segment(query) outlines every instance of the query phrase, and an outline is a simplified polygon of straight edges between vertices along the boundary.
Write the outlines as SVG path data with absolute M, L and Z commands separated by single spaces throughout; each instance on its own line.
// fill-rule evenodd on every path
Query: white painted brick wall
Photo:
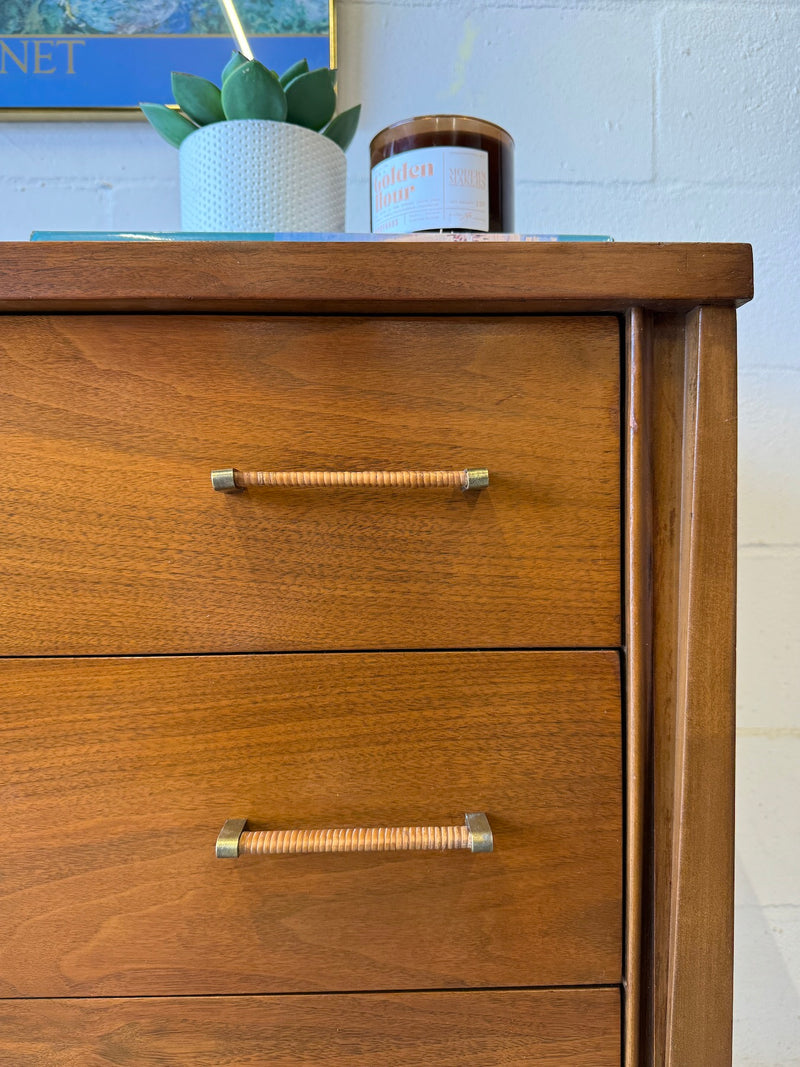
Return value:
M 348 229 L 368 228 L 367 142 L 385 123 L 422 112 L 451 111 L 481 115 L 509 128 L 517 142 L 517 228 L 524 231 L 609 233 L 621 240 L 743 240 L 754 244 L 757 297 L 740 314 L 740 544 L 739 733 L 735 1062 L 738 1067 L 800 1066 L 800 630 L 797 609 L 800 599 L 800 344 L 798 340 L 800 216 L 800 3 L 741 0 L 339 0 L 340 87 L 343 105 L 363 101 L 363 125 L 349 153 Z M 32 229 L 171 229 L 178 228 L 177 155 L 141 122 L 39 124 L 0 123 L 0 239 L 26 239 Z
M 657 143 L 658 175 L 668 180 L 747 184 L 793 183 L 800 167 L 800 99 L 798 95 L 798 40 L 800 36 L 800 5 L 766 5 L 750 0 L 744 3 L 673 4 L 659 16 L 660 40 L 659 117 Z

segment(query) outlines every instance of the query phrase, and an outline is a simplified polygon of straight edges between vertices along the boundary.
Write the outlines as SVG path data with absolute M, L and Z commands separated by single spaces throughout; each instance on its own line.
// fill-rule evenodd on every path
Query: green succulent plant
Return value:
M 346 150 L 355 134 L 360 114 L 360 104 L 336 115 L 335 70 L 324 68 L 310 70 L 304 58 L 279 75 L 254 59 L 249 59 L 235 51 L 223 70 L 220 88 L 208 79 L 186 73 L 172 72 L 171 85 L 177 107 L 150 103 L 140 103 L 141 110 L 156 130 L 169 144 L 178 147 L 186 137 L 201 126 L 228 120 L 263 119 L 294 124 L 319 132 Z

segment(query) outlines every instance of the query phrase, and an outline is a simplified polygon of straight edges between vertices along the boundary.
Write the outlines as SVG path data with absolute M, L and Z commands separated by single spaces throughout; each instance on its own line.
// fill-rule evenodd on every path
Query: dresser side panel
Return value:
M 707 1067 L 730 1067 L 732 1052 L 734 834 L 736 501 L 736 314 L 730 309 L 704 307 L 692 313 L 687 321 L 679 606 L 674 809 L 666 1034 L 668 1067 L 688 1067 L 701 1061 Z

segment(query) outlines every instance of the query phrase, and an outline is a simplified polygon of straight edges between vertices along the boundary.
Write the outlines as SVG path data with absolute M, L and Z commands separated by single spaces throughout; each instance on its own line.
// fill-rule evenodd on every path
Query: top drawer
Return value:
M 6 318 L 0 343 L 4 416 L 0 448 L 9 513 L 1 563 L 0 654 L 67 654 L 332 649 L 609 646 L 620 642 L 619 322 L 613 317 L 414 317 L 54 316 Z M 268 489 L 228 495 L 213 492 L 209 472 L 223 466 L 245 470 L 490 469 L 489 489 Z

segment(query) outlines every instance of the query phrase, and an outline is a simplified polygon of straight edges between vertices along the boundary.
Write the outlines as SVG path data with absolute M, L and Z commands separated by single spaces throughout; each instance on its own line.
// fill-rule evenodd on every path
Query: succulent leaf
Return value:
M 238 51 L 233 51 L 230 59 L 223 70 L 221 78 L 222 83 L 226 80 L 228 76 L 248 62 L 247 57 Z
M 336 116 L 321 132 L 346 151 L 355 135 L 360 116 L 361 105 L 358 104 Z
M 224 114 L 227 119 L 263 119 L 275 121 L 284 121 L 287 116 L 287 100 L 277 76 L 257 60 L 249 60 L 239 67 L 224 80 L 221 93 L 221 98 Z
M 302 74 L 307 73 L 309 70 L 307 59 L 303 58 L 290 66 L 279 78 L 281 85 L 284 89 L 290 81 Z
M 222 72 L 221 89 L 208 79 L 181 72 L 172 72 L 172 88 L 178 107 L 147 103 L 139 105 L 150 123 L 169 144 L 178 147 L 187 136 L 201 126 L 226 120 L 259 119 L 290 123 L 320 132 L 346 150 L 355 134 L 360 114 L 360 104 L 335 117 L 337 70 L 328 68 L 308 69 L 308 60 L 302 59 L 293 64 L 280 76 L 258 61 L 250 58 L 235 50 Z
M 285 92 L 288 106 L 286 121 L 298 125 L 317 131 L 321 130 L 332 118 L 336 105 L 336 99 L 328 68 L 319 68 L 300 75 L 287 84 Z
M 172 146 L 178 147 L 186 137 L 197 129 L 196 125 L 178 111 L 165 105 L 148 103 L 141 103 L 140 108 L 150 123 L 162 137 Z
M 220 89 L 207 79 L 186 73 L 173 72 L 171 76 L 172 91 L 176 102 L 183 113 L 199 126 L 222 121 L 226 118 L 222 106 Z

